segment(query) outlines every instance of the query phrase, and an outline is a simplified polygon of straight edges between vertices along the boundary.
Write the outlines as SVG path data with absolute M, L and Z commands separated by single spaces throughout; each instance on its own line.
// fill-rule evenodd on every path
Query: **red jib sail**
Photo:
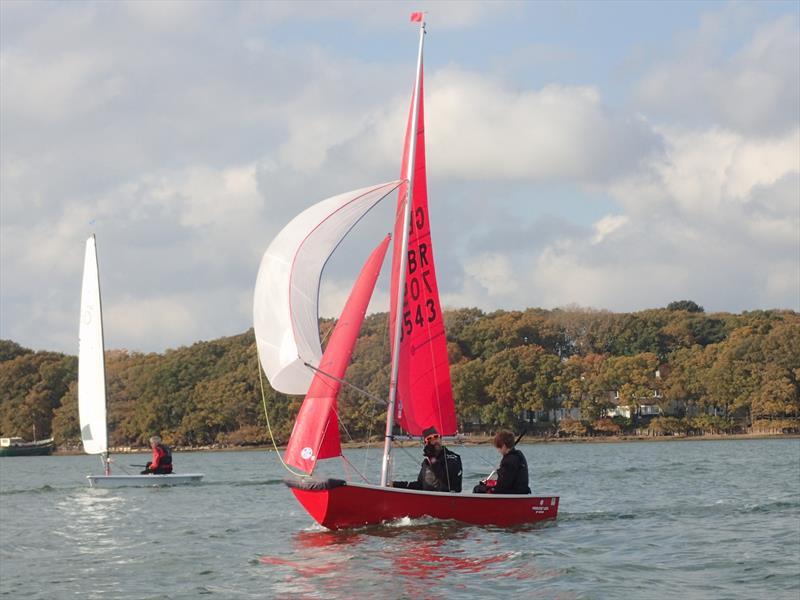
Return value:
M 284 457 L 285 462 L 311 474 L 318 460 L 340 456 L 341 450 L 337 412 L 337 398 L 343 377 L 348 365 L 390 241 L 388 235 L 368 258 L 354 286 L 331 336 L 320 363 L 297 417 Z
M 414 168 L 412 202 L 403 308 L 400 314 L 402 325 L 395 419 L 402 429 L 413 435 L 420 435 L 424 429 L 434 425 L 442 435 L 454 434 L 457 428 L 448 359 L 444 324 L 435 270 L 428 209 L 425 152 L 422 72 L 420 72 L 419 103 Z M 390 319 L 394 324 L 398 313 L 396 305 L 399 276 L 404 204 L 407 182 L 400 186 L 394 236 Z M 413 97 L 406 133 L 401 176 L 406 177 L 409 158 L 413 108 Z M 389 327 L 394 339 L 395 327 Z

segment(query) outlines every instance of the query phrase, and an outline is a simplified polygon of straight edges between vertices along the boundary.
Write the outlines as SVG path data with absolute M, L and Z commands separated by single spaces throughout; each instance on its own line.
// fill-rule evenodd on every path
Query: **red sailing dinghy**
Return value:
M 392 432 L 395 424 L 414 436 L 433 424 L 443 435 L 455 435 L 457 426 L 447 355 L 446 339 L 436 277 L 428 216 L 425 158 L 422 61 L 425 27 L 421 22 L 416 79 L 406 133 L 401 175 L 403 179 L 335 196 L 314 205 L 295 217 L 275 238 L 263 256 L 256 284 L 254 302 L 254 327 L 261 365 L 274 390 L 305 396 L 284 456 L 285 462 L 309 475 L 286 481 L 299 502 L 319 524 L 330 529 L 364 526 L 406 517 L 428 517 L 456 520 L 472 524 L 509 526 L 557 518 L 559 497 L 431 492 L 391 488 Z M 334 479 L 312 479 L 318 461 L 342 456 L 337 411 L 337 396 L 389 244 L 388 236 L 369 256 L 355 284 L 323 354 L 318 329 L 318 295 L 322 268 L 343 238 L 373 206 L 399 187 L 392 260 L 390 321 L 392 360 L 384 452 L 379 485 Z

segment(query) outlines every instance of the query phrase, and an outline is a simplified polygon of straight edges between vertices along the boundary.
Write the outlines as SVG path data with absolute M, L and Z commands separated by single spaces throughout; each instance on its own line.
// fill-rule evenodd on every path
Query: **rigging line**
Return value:
M 304 478 L 309 476 L 304 473 L 296 472 L 285 463 L 276 444 L 271 427 L 267 409 L 265 392 L 263 382 L 262 369 L 256 352 L 257 365 L 259 374 L 259 380 L 262 398 L 262 403 L 266 420 L 267 427 L 273 446 L 280 461 L 284 468 L 295 476 Z
M 354 440 L 348 429 L 346 425 L 340 416 L 338 409 L 338 394 L 337 396 L 337 407 L 334 411 L 338 423 L 344 431 L 348 438 L 350 442 L 354 442 Z
M 338 410 L 338 402 L 337 407 L 334 411 L 338 423 L 344 431 L 350 441 L 355 442 L 347 427 Z M 368 479 L 347 459 L 342 451 L 340 455 L 347 465 L 349 465 L 366 483 L 370 483 Z M 372 403 L 373 409 L 373 414 L 374 416 L 375 403 Z M 324 376 L 328 374 L 323 373 Z M 365 464 L 365 471 L 366 469 L 366 462 Z
M 369 424 L 367 432 L 367 441 L 364 456 L 364 471 L 367 471 L 371 448 L 371 439 L 373 428 L 375 423 L 376 403 L 372 402 L 372 411 L 370 415 Z M 383 330 L 383 346 L 385 350 L 389 350 L 390 355 L 392 350 L 389 347 L 390 314 L 388 312 Z M 384 402 L 385 406 L 389 402 Z
M 134 473 L 130 473 L 130 472 L 126 470 L 124 466 L 109 458 L 109 462 L 113 463 L 116 467 L 120 469 L 127 475 L 135 475 Z
M 321 340 L 321 344 L 324 344 L 327 339 L 333 331 L 335 327 L 336 323 L 335 319 L 331 324 L 324 336 L 322 336 Z
M 361 478 L 365 483 L 370 483 L 368 479 L 350 462 L 344 454 L 341 455 L 341 456 L 344 462 L 352 468 Z
M 367 443 L 364 455 L 364 471 L 367 471 L 370 454 L 372 447 L 371 441 L 372 433 L 375 422 L 375 415 L 377 408 L 377 404 L 373 402 L 372 407 L 367 434 Z M 389 310 L 386 316 L 385 326 L 383 329 L 383 344 L 384 350 L 388 351 L 389 355 L 389 362 L 391 365 L 391 357 L 390 338 L 389 336 L 391 324 L 391 315 Z M 388 401 L 384 401 L 383 404 L 388 406 Z
M 478 457 L 493 468 L 493 469 L 497 467 L 495 467 L 495 463 L 491 461 L 481 454 L 477 454 Z
M 377 405 L 374 401 L 372 404 L 371 402 L 372 411 L 370 415 L 369 424 L 367 432 L 367 439 L 366 446 L 364 454 L 364 471 L 367 471 L 368 462 L 371 446 L 371 439 L 375 418 L 375 414 Z
M 358 392 L 375 401 L 387 405 L 386 401 L 352 384 L 344 379 L 328 373 L 318 368 L 307 362 L 302 363 L 314 371 L 334 380 L 344 384 L 352 388 Z
M 404 452 L 405 452 L 408 457 L 415 461 L 417 460 L 417 457 L 411 454 L 407 447 L 402 446 L 398 446 Z
M 348 429 L 345 422 L 341 417 L 340 413 L 338 409 L 338 393 L 334 399 L 336 406 L 337 407 L 332 409 L 336 417 L 338 426 L 343 429 L 350 443 L 355 441 Z M 328 376 L 332 378 L 337 379 L 335 376 L 325 373 L 318 369 L 315 370 L 319 371 L 322 374 Z M 315 368 L 311 366 L 306 363 L 310 368 L 314 369 Z M 356 468 L 356 471 L 360 476 L 361 474 Z M 374 408 L 374 402 L 373 405 Z

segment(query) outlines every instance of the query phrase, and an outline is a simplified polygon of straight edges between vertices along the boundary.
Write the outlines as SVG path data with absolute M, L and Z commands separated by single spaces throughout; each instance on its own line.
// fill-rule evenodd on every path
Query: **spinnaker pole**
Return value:
M 403 233 L 401 245 L 399 273 L 399 278 L 395 308 L 395 329 L 392 358 L 390 386 L 385 435 L 385 441 L 381 474 L 381 486 L 390 485 L 390 457 L 392 449 L 393 433 L 399 366 L 399 359 L 402 330 L 402 319 L 405 289 L 412 201 L 416 153 L 416 149 L 424 39 L 426 33 L 424 19 L 420 24 L 419 44 L 415 86 L 413 97 L 413 107 L 411 121 L 407 168 L 405 178 L 407 182 L 404 215 Z

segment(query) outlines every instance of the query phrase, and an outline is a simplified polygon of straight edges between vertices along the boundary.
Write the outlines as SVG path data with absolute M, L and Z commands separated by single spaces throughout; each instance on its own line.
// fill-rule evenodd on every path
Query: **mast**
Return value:
M 104 331 L 102 315 L 102 303 L 99 272 L 99 261 L 97 257 L 96 238 L 94 234 L 91 235 L 94 240 L 95 250 L 95 261 L 97 266 L 96 273 L 97 277 L 98 303 L 98 311 L 100 318 L 100 341 L 103 375 L 103 400 L 105 405 L 104 410 L 107 424 L 107 389 L 105 359 Z M 108 476 L 111 475 L 110 458 L 108 448 L 108 434 L 106 430 L 106 445 L 105 452 L 101 453 L 101 458 L 104 468 L 104 475 Z
M 404 293 L 408 256 L 407 258 L 415 165 L 418 121 L 420 88 L 425 30 L 425 23 L 423 19 L 420 23 L 418 58 L 415 85 L 413 97 L 413 106 L 409 145 L 409 155 L 406 176 L 407 182 L 404 215 L 403 233 L 401 247 L 399 275 L 400 279 L 397 287 L 395 332 L 392 353 L 391 375 L 385 434 L 385 441 L 381 474 L 381 486 L 389 485 L 390 457 L 392 446 L 395 409 L 399 368 L 399 358 L 402 329 L 402 320 L 400 316 L 403 312 Z

